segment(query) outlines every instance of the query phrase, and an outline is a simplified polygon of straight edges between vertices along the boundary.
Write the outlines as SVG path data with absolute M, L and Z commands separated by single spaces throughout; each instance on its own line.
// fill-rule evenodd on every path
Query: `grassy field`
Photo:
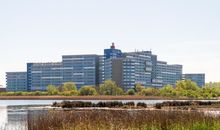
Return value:
M 152 110 L 153 111 L 147 110 L 136 110 L 138 111 L 132 110 L 80 110 L 62 111 L 58 111 L 52 110 L 45 113 L 37 114 L 29 113 L 28 117 L 28 124 L 29 130 L 219 130 L 220 126 L 220 117 L 216 117 L 202 113 L 190 111 L 174 111 Z

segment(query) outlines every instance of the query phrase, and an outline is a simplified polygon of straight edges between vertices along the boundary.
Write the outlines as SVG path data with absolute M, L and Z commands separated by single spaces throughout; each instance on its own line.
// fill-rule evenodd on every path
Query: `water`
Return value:
M 53 102 L 61 102 L 64 100 L 0 100 L 0 107 L 3 106 L 18 106 L 33 105 L 52 105 Z M 157 103 L 161 103 L 165 101 L 171 101 L 169 100 L 124 100 L 122 101 L 123 103 L 128 102 L 133 102 L 137 103 L 139 102 L 143 102 L 149 105 L 152 105 Z M 76 101 L 83 101 L 95 103 L 101 102 L 99 101 L 106 102 L 110 100 L 73 100 Z
M 53 102 L 61 102 L 64 100 L 0 100 L 0 130 L 27 130 L 27 124 L 28 112 L 33 111 L 37 112 L 40 111 L 44 110 L 47 108 L 44 106 L 51 106 Z M 141 102 L 145 103 L 149 105 L 152 105 L 157 103 L 161 103 L 167 101 L 173 101 L 171 100 L 125 100 L 121 101 L 124 103 L 127 102 L 132 102 L 136 103 Z M 85 101 L 95 103 L 97 103 L 101 101 L 104 102 L 108 100 L 79 100 L 81 101 Z M 35 106 L 37 105 L 43 105 L 41 106 Z

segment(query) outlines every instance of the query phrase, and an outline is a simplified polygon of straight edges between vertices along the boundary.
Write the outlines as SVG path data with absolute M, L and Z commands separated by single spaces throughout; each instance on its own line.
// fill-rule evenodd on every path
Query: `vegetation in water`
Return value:
M 59 111 L 55 111 L 53 110 L 46 113 L 39 114 L 29 113 L 28 117 L 28 129 L 31 130 L 92 130 L 136 130 L 167 130 L 218 130 L 220 127 L 220 117 L 208 115 L 204 113 L 183 111 L 165 111 L 157 110 L 151 111 L 141 110 L 137 111 L 117 110 L 85 110 Z

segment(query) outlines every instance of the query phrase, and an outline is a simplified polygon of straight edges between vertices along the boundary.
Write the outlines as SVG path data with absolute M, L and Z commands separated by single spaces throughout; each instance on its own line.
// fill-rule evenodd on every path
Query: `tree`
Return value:
M 174 90 L 173 86 L 169 85 L 166 85 L 160 89 L 160 95 L 163 96 L 173 96 L 174 94 Z
M 196 98 L 194 97 L 199 97 L 199 93 L 200 89 L 195 82 L 194 82 L 190 80 L 180 80 L 182 81 L 178 81 L 176 84 L 176 89 L 175 89 L 177 93 L 177 95 L 182 96 L 191 97 Z
M 140 95 L 142 91 L 145 87 L 138 83 L 136 84 L 135 85 L 135 92 L 136 92 Z
M 206 82 L 205 87 L 209 87 L 220 88 L 220 82 L 210 82 L 208 83 L 207 84 Z
M 135 90 L 133 89 L 129 89 L 127 92 L 128 95 L 135 95 Z
M 115 82 L 110 80 L 106 80 L 105 82 L 104 80 L 104 83 L 100 85 L 100 86 L 99 90 L 101 95 L 122 95 L 123 94 L 123 90 L 119 87 L 117 86 Z
M 65 82 L 67 83 L 63 83 L 63 85 L 58 88 L 60 92 L 71 91 L 77 91 L 77 88 L 74 82 Z
M 159 94 L 159 90 L 155 88 L 149 87 L 147 88 L 146 88 L 141 91 L 141 95 L 148 96 L 157 96 Z
M 204 86 L 206 87 L 202 88 L 201 93 L 202 97 L 206 98 L 207 99 L 211 99 L 213 97 L 219 97 L 220 95 L 220 88 L 216 87 L 208 86 Z
M 89 95 L 97 95 L 97 92 L 95 88 L 91 86 L 84 86 L 79 89 L 79 94 L 83 96 L 86 95 L 86 96 Z
M 48 94 L 51 95 L 57 95 L 58 93 L 58 88 L 57 90 L 56 86 L 52 85 L 48 85 L 47 90 Z
M 195 91 L 199 89 L 199 88 L 196 83 L 190 80 L 180 80 L 182 81 L 178 81 L 176 84 L 176 89 L 179 90 L 190 90 Z

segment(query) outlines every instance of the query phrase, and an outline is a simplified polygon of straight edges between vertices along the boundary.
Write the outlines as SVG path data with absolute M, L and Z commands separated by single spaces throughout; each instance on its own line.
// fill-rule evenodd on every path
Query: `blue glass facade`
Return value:
M 112 59 L 121 58 L 122 56 L 122 51 L 118 49 L 116 49 L 114 43 L 112 43 L 112 47 L 111 45 L 110 49 L 105 49 L 104 52 L 104 69 L 103 67 L 104 71 L 103 75 L 104 80 L 112 80 L 113 76 L 112 78 L 112 70 L 113 72 L 112 68 L 113 70 L 112 65 Z
M 115 49 L 115 46 L 113 42 L 112 45 L 110 48 L 111 49 L 105 49 L 104 52 L 104 59 L 106 60 L 107 59 L 118 58 L 122 57 L 122 51 L 118 49 Z
M 103 83 L 105 79 L 104 76 L 104 57 L 105 56 L 101 55 L 99 57 L 99 73 L 98 71 L 99 75 L 99 84 Z
M 134 87 L 137 83 L 144 85 L 142 86 L 151 87 L 159 87 L 157 88 L 163 87 L 163 86 L 168 84 L 173 85 L 175 85 L 177 81 L 182 79 L 182 65 L 170 65 L 165 62 L 159 61 L 157 60 L 157 56 L 153 55 L 151 51 L 139 51 L 141 52 L 137 52 L 123 53 L 123 54 L 121 58 L 113 58 L 116 59 L 123 59 L 122 70 L 122 85 L 125 90 L 127 90 Z M 107 59 L 105 63 L 105 79 L 114 79 L 116 78 L 112 77 L 112 73 L 116 70 L 118 70 L 118 65 L 117 68 L 114 68 L 112 63 L 113 59 Z
M 63 74 L 62 63 L 60 62 L 57 62 L 53 63 L 27 63 L 27 85 L 28 91 L 44 91 L 46 90 L 48 85 L 53 85 L 58 86 L 62 84 L 63 82 Z
M 146 86 L 150 87 L 151 86 L 152 68 L 151 52 L 149 51 L 141 51 L 143 52 L 138 52 L 124 53 L 123 71 L 123 86 L 125 90 L 135 87 L 133 86 L 138 83 L 143 85 Z
M 27 91 L 27 73 L 25 72 L 6 72 L 6 91 Z
M 116 49 L 114 44 L 108 49 L 104 49 L 104 55 L 66 55 L 62 56 L 62 62 L 48 63 L 27 63 L 27 73 L 22 73 L 24 77 L 16 76 L 16 72 L 18 76 L 19 75 L 16 71 L 14 74 L 7 73 L 7 84 L 8 90 L 14 88 L 15 92 L 21 87 L 20 83 L 14 81 L 24 81 L 23 84 L 27 84 L 21 90 L 35 91 L 39 90 L 42 91 L 46 90 L 48 85 L 53 85 L 58 86 L 65 82 L 75 82 L 78 88 L 87 85 L 96 86 L 102 83 L 106 80 L 114 80 L 118 85 L 123 87 L 126 90 L 134 87 L 137 82 L 147 87 L 151 86 L 160 88 L 161 87 L 168 84 L 175 85 L 176 81 L 181 80 L 182 78 L 182 65 L 170 65 L 163 61 L 158 61 L 157 56 L 150 51 L 131 52 L 125 53 L 118 49 Z M 186 75 L 185 77 L 194 81 L 199 85 L 202 86 L 205 84 L 204 75 Z
M 62 61 L 64 70 L 63 72 L 64 82 L 74 82 L 77 86 L 79 88 L 86 85 L 90 85 L 95 86 L 98 84 L 99 80 L 99 56 L 97 55 L 67 55 L 62 57 Z
M 171 85 L 175 85 L 177 81 L 182 79 L 182 65 L 168 65 L 167 62 L 159 61 L 157 61 L 156 74 L 157 79 L 161 79 L 162 81 L 162 86 L 169 84 Z
M 125 90 L 126 88 L 126 90 L 134 87 L 135 83 L 135 78 L 136 80 L 135 75 L 135 60 L 131 58 L 125 58 L 123 61 L 123 75 L 122 73 L 123 77 L 123 86 Z
M 201 87 L 205 86 L 205 74 L 183 74 L 183 79 L 188 79 L 196 83 L 197 83 L 197 85 Z

